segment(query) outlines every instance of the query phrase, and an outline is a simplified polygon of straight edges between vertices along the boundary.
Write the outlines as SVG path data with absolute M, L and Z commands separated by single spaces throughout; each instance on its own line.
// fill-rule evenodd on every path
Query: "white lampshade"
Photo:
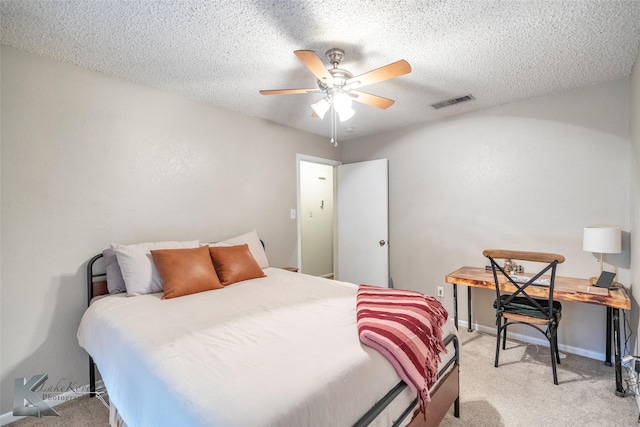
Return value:
M 348 108 L 344 108 L 340 111 L 338 111 L 339 117 L 341 122 L 343 122 L 349 120 L 355 114 L 355 110 L 350 107 L 346 107 Z
M 337 92 L 333 97 L 334 106 L 339 113 L 344 109 L 349 109 L 352 105 L 352 101 L 351 97 L 347 94 L 343 92 Z
M 315 103 L 311 105 L 311 107 L 316 114 L 323 120 L 324 116 L 329 109 L 331 105 L 331 100 L 326 97 Z
M 599 253 L 621 253 L 621 229 L 618 227 L 585 227 L 583 235 L 583 250 L 588 252 Z

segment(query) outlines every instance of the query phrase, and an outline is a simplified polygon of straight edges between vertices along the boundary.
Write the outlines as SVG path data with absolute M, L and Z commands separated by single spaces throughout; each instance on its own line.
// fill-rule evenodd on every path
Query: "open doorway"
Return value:
M 335 219 L 334 201 L 335 197 L 335 175 L 334 168 L 341 163 L 335 160 L 323 159 L 299 154 L 297 158 L 298 184 L 298 266 L 303 273 L 323 277 L 334 277 Z

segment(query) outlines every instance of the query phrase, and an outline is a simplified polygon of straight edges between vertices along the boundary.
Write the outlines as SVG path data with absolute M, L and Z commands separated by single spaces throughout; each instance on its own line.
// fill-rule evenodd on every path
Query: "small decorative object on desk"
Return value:
M 504 260 L 504 264 L 503 269 L 505 273 L 510 274 L 513 272 L 514 263 L 513 263 L 511 259 L 507 258 Z

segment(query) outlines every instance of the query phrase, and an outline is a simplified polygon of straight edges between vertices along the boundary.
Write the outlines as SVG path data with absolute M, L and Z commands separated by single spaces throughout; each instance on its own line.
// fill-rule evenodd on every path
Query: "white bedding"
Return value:
M 345 426 L 353 424 L 400 380 L 390 363 L 374 350 L 362 345 L 358 339 L 355 310 L 356 285 L 314 277 L 274 268 L 265 268 L 266 277 L 238 283 L 225 288 L 163 301 L 161 293 L 130 297 L 120 294 L 94 301 L 83 317 L 78 332 L 79 343 L 94 358 L 112 402 L 128 426 Z M 408 387 L 372 425 L 388 427 L 416 396 Z M 445 335 L 456 331 L 450 319 L 445 325 Z M 454 355 L 451 349 L 443 359 Z

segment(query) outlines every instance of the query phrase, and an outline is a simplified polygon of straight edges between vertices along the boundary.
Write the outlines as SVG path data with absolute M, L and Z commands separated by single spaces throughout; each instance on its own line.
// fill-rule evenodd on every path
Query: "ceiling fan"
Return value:
M 345 121 L 352 117 L 355 112 L 351 106 L 353 101 L 383 109 L 389 108 L 396 101 L 357 90 L 361 87 L 400 76 L 411 72 L 411 66 L 406 60 L 400 60 L 360 75 L 354 77 L 352 73 L 338 67 L 344 58 L 344 51 L 337 48 L 331 48 L 324 54 L 333 67 L 328 69 L 314 51 L 308 50 L 298 50 L 293 52 L 298 58 L 317 78 L 318 88 L 261 90 L 260 93 L 264 95 L 284 95 L 295 94 L 324 93 L 325 95 L 321 100 L 311 105 L 313 115 L 322 118 L 331 109 L 332 131 L 331 143 L 337 146 L 336 135 L 336 115 L 341 121 Z

